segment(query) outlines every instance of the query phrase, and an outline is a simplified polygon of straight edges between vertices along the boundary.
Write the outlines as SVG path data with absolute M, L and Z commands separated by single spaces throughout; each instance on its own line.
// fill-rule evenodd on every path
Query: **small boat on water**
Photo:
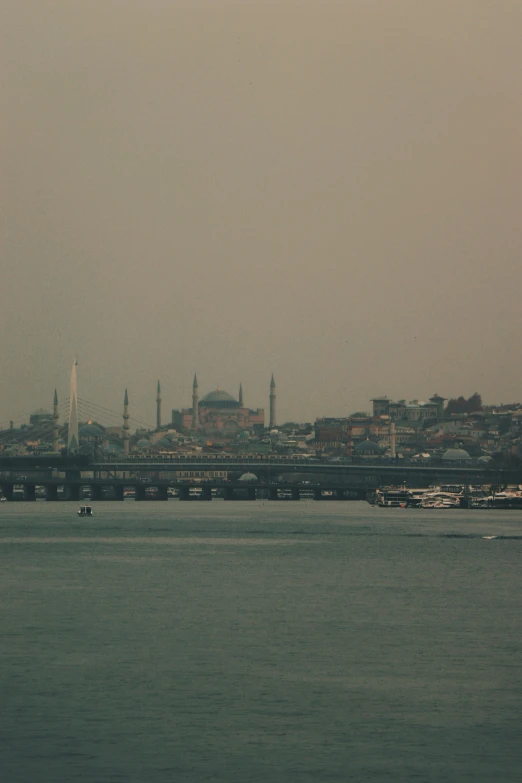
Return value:
M 89 516 L 89 517 L 93 516 L 93 514 L 92 507 L 90 506 L 84 505 L 86 506 L 81 506 L 79 510 L 78 511 L 78 516 L 82 517 L 85 516 Z

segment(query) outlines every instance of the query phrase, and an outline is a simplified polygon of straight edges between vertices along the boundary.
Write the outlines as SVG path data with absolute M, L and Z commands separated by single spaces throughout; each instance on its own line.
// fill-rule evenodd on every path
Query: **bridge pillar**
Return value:
M 36 486 L 33 484 L 25 484 L 24 487 L 24 501 L 36 501 Z
M 92 484 L 94 485 L 90 485 L 91 496 L 91 500 L 94 501 L 98 501 L 102 500 L 102 485 L 98 484 Z
M 314 500 L 323 500 L 322 490 L 320 489 L 314 489 Z
M 113 489 L 115 500 L 119 501 L 123 501 L 124 499 L 124 491 L 125 487 L 122 485 L 117 485 L 113 487 Z
M 227 500 L 234 500 L 235 496 L 233 487 L 225 487 L 224 494 L 224 499 Z
M 268 499 L 271 500 L 278 500 L 278 495 L 277 488 L 275 487 L 270 487 L 268 491 Z
M 247 489 L 247 500 L 256 500 L 257 495 L 256 488 L 254 487 L 250 487 L 248 488 Z
M 141 501 L 146 499 L 145 486 L 138 484 L 135 488 L 135 500 L 137 501 Z
M 293 489 L 292 487 L 291 494 L 292 500 L 300 500 L 301 498 L 300 494 L 300 490 L 298 487 L 294 487 Z
M 202 493 L 201 497 L 203 501 L 204 500 L 208 501 L 212 500 L 212 488 L 209 486 L 204 486 L 202 489 Z
M 58 485 L 54 484 L 45 486 L 46 498 L 47 501 L 54 501 L 58 500 Z
M 70 484 L 66 486 L 66 496 L 67 500 L 74 501 L 80 501 L 80 486 L 76 484 Z
M 13 499 L 13 485 L 14 484 L 11 483 L 7 484 L 2 484 L 2 491 L 3 495 L 8 501 L 12 501 Z
M 168 490 L 167 486 L 160 486 L 156 488 L 156 493 L 155 498 L 156 500 L 167 501 L 168 499 Z
M 190 488 L 187 486 L 181 486 L 179 490 L 179 499 L 184 501 L 188 501 L 190 498 Z

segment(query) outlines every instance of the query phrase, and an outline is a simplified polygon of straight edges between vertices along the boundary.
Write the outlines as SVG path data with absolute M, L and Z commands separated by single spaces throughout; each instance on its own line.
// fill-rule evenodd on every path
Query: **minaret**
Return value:
M 156 428 L 159 429 L 161 428 L 161 401 L 162 403 L 160 383 L 159 379 L 157 385 L 156 408 Z
M 240 383 L 239 389 L 239 393 L 238 400 L 240 407 L 243 408 L 244 406 L 243 393 L 242 384 Z
M 273 374 L 272 375 L 270 384 L 269 407 L 269 427 L 270 429 L 276 426 L 276 395 L 275 390 L 276 386 Z
M 193 383 L 192 406 L 192 430 L 199 430 L 199 404 L 198 385 L 197 376 L 195 373 Z
M 397 455 L 396 454 L 396 430 L 395 423 L 392 421 L 390 425 L 390 447 L 391 457 L 395 459 Z
M 76 375 L 77 360 L 75 359 L 71 372 L 70 385 L 69 416 L 67 447 L 68 454 L 72 454 L 77 452 L 79 448 L 78 417 L 77 400 L 77 373 Z
M 128 405 L 129 405 L 127 388 L 125 390 L 124 401 L 123 424 L 123 438 L 124 450 L 123 454 L 125 458 L 129 456 L 129 420 Z
M 56 388 L 54 392 L 53 413 L 53 451 L 58 453 L 59 431 L 59 423 L 58 402 L 58 398 Z

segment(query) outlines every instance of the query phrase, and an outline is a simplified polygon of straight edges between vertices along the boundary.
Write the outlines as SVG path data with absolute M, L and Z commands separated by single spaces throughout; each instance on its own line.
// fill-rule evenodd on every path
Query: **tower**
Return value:
M 244 407 L 243 394 L 242 384 L 240 382 L 239 391 L 238 400 L 240 407 Z
M 430 403 L 436 405 L 437 417 L 439 419 L 444 419 L 444 403 L 446 399 L 435 393 L 430 399 Z
M 396 428 L 393 420 L 390 425 L 390 453 L 392 458 L 395 459 L 397 455 L 396 454 Z
M 199 402 L 198 387 L 197 376 L 195 373 L 193 382 L 192 405 L 192 430 L 199 430 Z
M 161 428 L 161 404 L 162 400 L 161 395 L 160 381 L 158 380 L 157 386 L 156 407 L 156 428 L 159 429 Z
M 56 452 L 58 451 L 59 434 L 59 423 L 58 402 L 58 398 L 56 388 L 54 392 L 53 411 L 53 451 Z
M 127 388 L 125 390 L 124 401 L 123 424 L 123 433 L 124 455 L 125 459 L 129 454 L 129 420 L 128 405 L 129 405 Z
M 79 448 L 78 417 L 77 398 L 77 377 L 76 368 L 78 363 L 75 358 L 72 368 L 70 380 L 69 422 L 68 430 L 67 449 L 69 455 L 77 452 Z
M 275 391 L 276 387 L 274 377 L 272 373 L 270 385 L 269 406 L 269 428 L 272 428 L 276 426 L 276 395 Z

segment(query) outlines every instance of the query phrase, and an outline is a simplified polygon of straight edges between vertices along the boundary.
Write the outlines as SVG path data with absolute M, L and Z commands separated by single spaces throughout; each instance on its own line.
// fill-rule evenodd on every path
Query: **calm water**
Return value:
M 93 520 L 78 520 L 75 503 L 5 503 L 0 506 L 1 608 L 0 643 L 0 779 L 6 783 L 136 782 L 269 781 L 309 782 L 340 781 L 518 783 L 522 775 L 521 571 L 522 513 L 514 511 L 428 511 L 372 509 L 365 503 L 272 502 L 144 503 L 95 503 Z

